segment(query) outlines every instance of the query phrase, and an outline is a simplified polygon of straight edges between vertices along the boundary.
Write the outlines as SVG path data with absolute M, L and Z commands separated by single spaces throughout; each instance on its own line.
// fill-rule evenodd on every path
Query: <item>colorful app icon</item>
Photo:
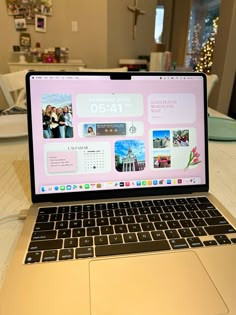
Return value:
M 73 186 L 74 191 L 75 190 L 79 187 L 75 184 Z
M 41 189 L 42 192 L 46 192 L 46 187 L 44 186 L 42 186 Z
M 152 180 L 148 180 L 147 183 L 150 187 L 152 184 Z
M 141 181 L 137 181 L 136 184 L 137 186 L 141 186 Z
M 120 187 L 124 187 L 124 182 L 121 182 L 119 183 Z
M 153 180 L 153 185 L 158 185 L 158 181 L 157 180 Z
M 163 180 L 159 180 L 159 184 L 162 185 L 164 184 L 164 180 L 162 179 Z
M 97 183 L 96 187 L 99 188 L 103 187 L 102 186 L 102 184 L 101 183 Z
M 178 181 L 178 184 L 182 184 L 182 179 L 178 179 L 177 183 Z
M 167 179 L 167 183 L 169 186 L 172 182 L 170 179 Z
M 142 186 L 146 186 L 147 185 L 147 181 L 142 181 Z
M 130 186 L 130 182 L 125 182 L 125 186 L 128 187 Z
M 85 184 L 84 187 L 85 189 L 89 189 L 90 187 L 90 185 L 89 184 Z
M 58 186 L 54 186 L 54 190 L 57 191 L 59 190 L 59 187 Z
M 72 186 L 71 185 L 67 185 L 66 188 L 66 190 L 70 191 L 71 189 L 72 191 Z
M 60 190 L 63 191 L 65 190 L 65 186 L 63 184 L 61 187 L 60 185 Z

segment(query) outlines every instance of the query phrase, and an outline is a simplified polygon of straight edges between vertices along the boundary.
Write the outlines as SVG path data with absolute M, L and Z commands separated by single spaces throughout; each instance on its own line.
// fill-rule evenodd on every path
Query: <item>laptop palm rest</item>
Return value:
M 153 255 L 153 254 L 135 257 L 107 259 L 90 262 L 90 282 L 91 294 L 90 298 L 91 310 L 91 315 L 128 315 L 132 314 L 139 315 L 171 315 L 176 314 L 187 315 L 212 314 L 210 315 L 227 314 L 228 310 L 201 262 L 198 257 L 194 252 L 180 252 L 178 253 Z

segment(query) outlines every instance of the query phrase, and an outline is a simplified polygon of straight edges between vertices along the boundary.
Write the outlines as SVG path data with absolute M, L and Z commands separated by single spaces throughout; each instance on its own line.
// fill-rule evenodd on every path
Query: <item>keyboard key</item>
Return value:
M 113 217 L 114 215 L 114 211 L 112 210 L 106 210 L 102 211 L 102 216 L 105 217 Z
M 166 240 L 162 240 L 158 241 L 150 241 L 134 243 L 117 244 L 107 245 L 96 246 L 95 251 L 97 257 L 103 256 L 114 255 L 123 254 L 138 253 L 142 252 L 159 251 L 169 250 L 171 248 Z
M 61 249 L 59 253 L 59 260 L 66 260 L 73 259 L 74 257 L 74 249 Z
M 139 232 L 137 233 L 139 241 L 150 241 L 151 240 L 151 236 L 149 232 Z
M 49 230 L 47 231 L 41 231 L 33 232 L 32 236 L 32 240 L 38 240 L 51 239 L 55 239 L 56 237 L 56 231 L 54 230 Z
M 135 233 L 127 233 L 123 235 L 125 243 L 137 242 L 137 238 Z
M 181 228 L 181 226 L 179 222 L 177 221 L 173 221 L 175 220 L 171 221 L 167 221 L 167 225 L 168 225 L 170 229 L 174 229 Z
M 221 217 L 216 217 L 206 218 L 205 221 L 206 221 L 208 225 L 227 225 L 228 223 L 228 222 L 224 217 L 220 216 Z
M 150 223 L 141 223 L 142 230 L 145 231 L 150 231 L 155 230 L 153 223 L 152 223 L 148 222 Z
M 35 263 L 40 262 L 41 256 L 41 252 L 39 251 L 35 251 L 37 252 L 31 252 L 27 253 L 25 260 L 26 265 L 27 264 L 31 263 Z
M 122 208 L 130 208 L 130 203 L 128 202 L 119 202 L 119 207 Z
M 56 261 L 57 259 L 58 254 L 58 250 L 47 250 L 49 251 L 44 251 L 42 259 L 43 262 L 52 261 Z
M 188 204 L 190 205 L 186 205 L 184 206 L 188 209 L 186 210 L 193 211 L 198 210 L 197 206 L 194 204 Z
M 145 207 L 149 207 L 153 206 L 153 204 L 152 200 L 144 200 L 143 202 L 142 200 L 142 205 Z
M 101 211 L 91 211 L 90 214 L 90 218 L 100 218 L 101 216 Z
M 94 255 L 93 248 L 91 247 L 85 247 L 83 248 L 76 248 L 75 253 L 75 258 L 86 258 L 93 257 Z
M 206 246 L 212 246 L 217 245 L 217 242 L 214 240 L 205 240 L 207 241 L 203 241 L 203 244 Z
M 109 240 L 111 244 L 114 244 L 123 243 L 122 237 L 121 234 L 117 234 L 113 235 L 109 235 Z
M 44 223 L 36 223 L 34 229 L 34 231 L 38 231 L 49 230 L 53 230 L 54 228 L 54 222 L 46 222 Z
M 126 214 L 126 213 L 125 209 L 116 209 L 115 211 L 114 209 L 115 216 L 121 217 L 119 216 L 125 216 Z
M 183 212 L 187 210 L 185 206 L 183 205 L 175 205 L 174 207 L 175 211 L 179 212 Z
M 87 230 L 87 236 L 92 236 L 101 234 L 100 233 L 99 228 L 97 227 L 88 227 Z
M 109 218 L 98 218 L 97 221 L 97 225 L 100 226 L 108 225 L 109 224 L 108 219 Z
M 77 214 L 77 219 L 88 219 L 88 212 L 80 212 L 78 213 Z
M 106 235 L 102 235 L 104 236 L 95 236 L 95 245 L 104 245 L 108 244 L 108 239 Z
M 136 223 L 132 224 L 128 224 L 129 233 L 130 232 L 137 232 L 141 231 L 141 229 L 140 224 Z
M 164 201 L 165 205 L 170 206 L 172 205 L 176 205 L 176 200 L 174 199 L 165 199 Z
M 63 219 L 64 220 L 74 220 L 75 218 L 75 213 L 65 213 Z
M 205 210 L 199 210 L 201 211 L 196 211 L 196 215 L 197 214 L 199 218 L 205 218 L 210 217 L 209 213 Z
M 102 226 L 101 229 L 101 233 L 102 235 L 113 234 L 114 232 L 113 226 L 108 226 L 110 225 L 106 226 Z
M 74 213 L 81 211 L 82 211 L 82 206 L 80 205 L 74 205 L 72 206 L 71 207 L 71 212 L 76 212 Z
M 68 227 L 68 221 L 57 221 L 56 224 L 55 228 L 58 229 L 67 229 Z
M 57 207 L 43 207 L 39 208 L 38 214 L 50 214 L 57 213 Z
M 168 227 L 166 223 L 167 222 L 154 222 L 154 224 L 157 230 L 163 230 L 168 229 Z
M 165 233 L 168 239 L 173 239 L 180 238 L 180 237 L 177 231 L 175 230 L 166 230 Z
M 35 221 L 40 222 L 47 222 L 49 219 L 49 215 L 43 214 L 41 214 L 37 216 L 37 220 Z
M 102 203 L 100 204 L 96 204 L 95 207 L 96 210 L 105 210 L 107 208 L 106 203 Z
M 145 207 L 141 208 L 138 208 L 139 212 L 141 215 L 144 214 L 150 214 L 151 212 L 152 211 L 148 208 L 143 208 Z
M 158 206 L 154 207 L 152 207 L 150 208 L 152 213 L 154 214 L 158 214 L 163 213 L 162 207 Z
M 68 213 L 69 211 L 69 206 L 62 206 L 58 207 L 58 213 Z
M 79 241 L 80 243 L 80 247 L 89 246 L 93 246 L 93 238 L 91 237 L 81 237 Z
M 166 239 L 166 237 L 163 231 L 152 231 L 151 234 L 154 240 L 161 240 Z
M 210 235 L 223 234 L 231 233 L 235 233 L 235 229 L 230 225 L 220 225 L 216 226 L 209 226 L 205 227 L 206 232 Z
M 184 240 L 186 239 L 172 239 L 169 241 L 172 248 L 175 249 L 180 249 L 189 248 L 189 247 L 186 241 Z
M 78 228 L 82 227 L 82 221 L 80 220 L 72 220 L 74 221 L 70 221 L 69 226 L 71 228 Z
M 131 201 L 130 203 L 132 207 L 132 208 L 141 207 L 142 205 L 143 204 L 139 201 Z
M 126 224 L 135 223 L 135 221 L 134 216 L 125 216 L 121 219 L 123 219 L 123 223 Z
M 61 229 L 63 230 L 59 230 L 58 233 L 58 238 L 69 238 L 71 235 L 71 230 L 69 229 Z
M 183 228 L 194 227 L 194 225 L 191 220 L 180 220 L 180 222 Z
M 202 203 L 204 204 L 197 204 L 198 209 L 201 210 L 208 210 L 215 209 L 215 208 L 212 204 L 208 203 L 206 204 Z
M 199 238 L 197 237 L 190 237 L 192 238 L 187 238 L 187 242 L 189 243 L 190 247 L 202 247 L 203 245 Z
M 173 218 L 171 214 L 169 213 L 163 213 L 161 214 L 160 215 L 161 219 L 164 221 L 169 221 L 173 220 Z
M 91 211 L 95 209 L 94 204 L 86 204 L 88 205 L 83 205 L 83 211 Z
M 83 222 L 83 226 L 86 227 L 92 227 L 96 225 L 95 220 L 96 219 L 85 219 Z
M 116 233 L 127 233 L 128 231 L 126 225 L 116 225 L 114 228 Z
M 117 209 L 118 207 L 118 203 L 114 202 L 110 203 L 108 203 L 107 206 L 108 209 Z
M 187 204 L 187 200 L 184 198 L 177 198 L 176 201 L 177 204 L 180 205 Z
M 196 212 L 194 211 L 188 211 L 184 213 L 186 214 L 185 215 L 187 219 L 194 219 L 198 218 L 198 216 Z
M 181 212 L 176 212 L 172 214 L 175 220 L 176 219 L 177 220 L 186 219 L 184 214 Z
M 165 205 L 164 201 L 162 200 L 153 200 L 154 205 L 157 206 L 161 206 Z
M 81 228 L 77 229 L 73 229 L 73 232 L 72 233 L 73 237 L 78 237 L 85 236 L 85 228 Z
M 172 206 L 163 206 L 162 209 L 164 213 L 170 213 L 175 211 L 174 207 Z
M 139 223 L 144 222 L 148 222 L 147 216 L 145 215 L 137 215 L 136 217 L 135 215 L 136 222 Z
M 203 236 L 207 235 L 207 234 L 202 227 L 195 227 L 197 228 L 193 228 L 191 229 L 194 235 L 197 236 Z
M 216 217 L 221 216 L 220 212 L 218 210 L 214 209 L 210 210 L 208 210 L 209 215 L 212 217 Z
M 203 220 L 205 219 L 193 219 L 192 222 L 193 222 L 195 226 L 200 227 L 207 225 L 205 221 Z
M 122 224 L 122 220 L 121 217 L 111 217 L 110 220 L 110 224 L 113 225 Z
M 217 235 L 213 237 L 217 240 L 216 241 L 221 245 L 226 244 L 231 244 L 231 242 L 226 235 Z
M 149 221 L 153 222 L 156 221 L 161 221 L 159 214 L 149 214 L 148 217 Z
M 78 238 L 67 238 L 69 239 L 65 239 L 64 242 L 64 248 L 69 248 L 78 247 Z
M 56 239 L 58 240 L 54 240 L 38 241 L 34 241 L 30 243 L 29 248 L 28 250 L 31 251 L 45 250 L 54 249 L 58 249 L 62 248 L 62 243 L 64 242 L 60 239 Z
M 193 236 L 193 234 L 190 229 L 186 228 L 182 229 L 178 229 L 179 234 L 184 238 L 191 237 Z
M 50 217 L 50 221 L 62 221 L 62 214 L 52 214 Z
M 135 215 L 139 214 L 139 213 L 137 208 L 130 208 L 126 209 L 127 214 L 130 215 Z

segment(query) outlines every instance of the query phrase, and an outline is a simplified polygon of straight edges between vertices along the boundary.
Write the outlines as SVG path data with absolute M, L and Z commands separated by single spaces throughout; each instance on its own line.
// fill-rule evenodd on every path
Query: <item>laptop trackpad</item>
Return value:
M 211 314 L 211 315 L 222 314 L 227 314 L 228 310 L 198 257 L 194 252 L 177 252 L 179 253 L 159 254 L 152 254 L 143 256 L 105 259 L 90 262 L 90 291 L 91 315 L 128 315 L 132 314 L 139 315 L 171 315 L 175 314 L 188 315 Z

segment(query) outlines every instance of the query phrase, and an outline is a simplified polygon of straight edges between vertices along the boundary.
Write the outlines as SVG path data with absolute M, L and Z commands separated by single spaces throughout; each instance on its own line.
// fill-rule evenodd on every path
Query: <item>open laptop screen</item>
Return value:
M 206 140 L 206 112 L 205 79 L 204 75 L 195 73 L 109 73 L 52 73 L 32 72 L 27 75 L 27 94 L 29 122 L 29 136 L 31 171 L 31 179 L 33 200 L 49 200 L 64 195 L 67 199 L 106 196 L 107 191 L 113 196 L 139 194 L 153 194 L 185 191 L 207 190 L 208 182 L 208 171 Z

